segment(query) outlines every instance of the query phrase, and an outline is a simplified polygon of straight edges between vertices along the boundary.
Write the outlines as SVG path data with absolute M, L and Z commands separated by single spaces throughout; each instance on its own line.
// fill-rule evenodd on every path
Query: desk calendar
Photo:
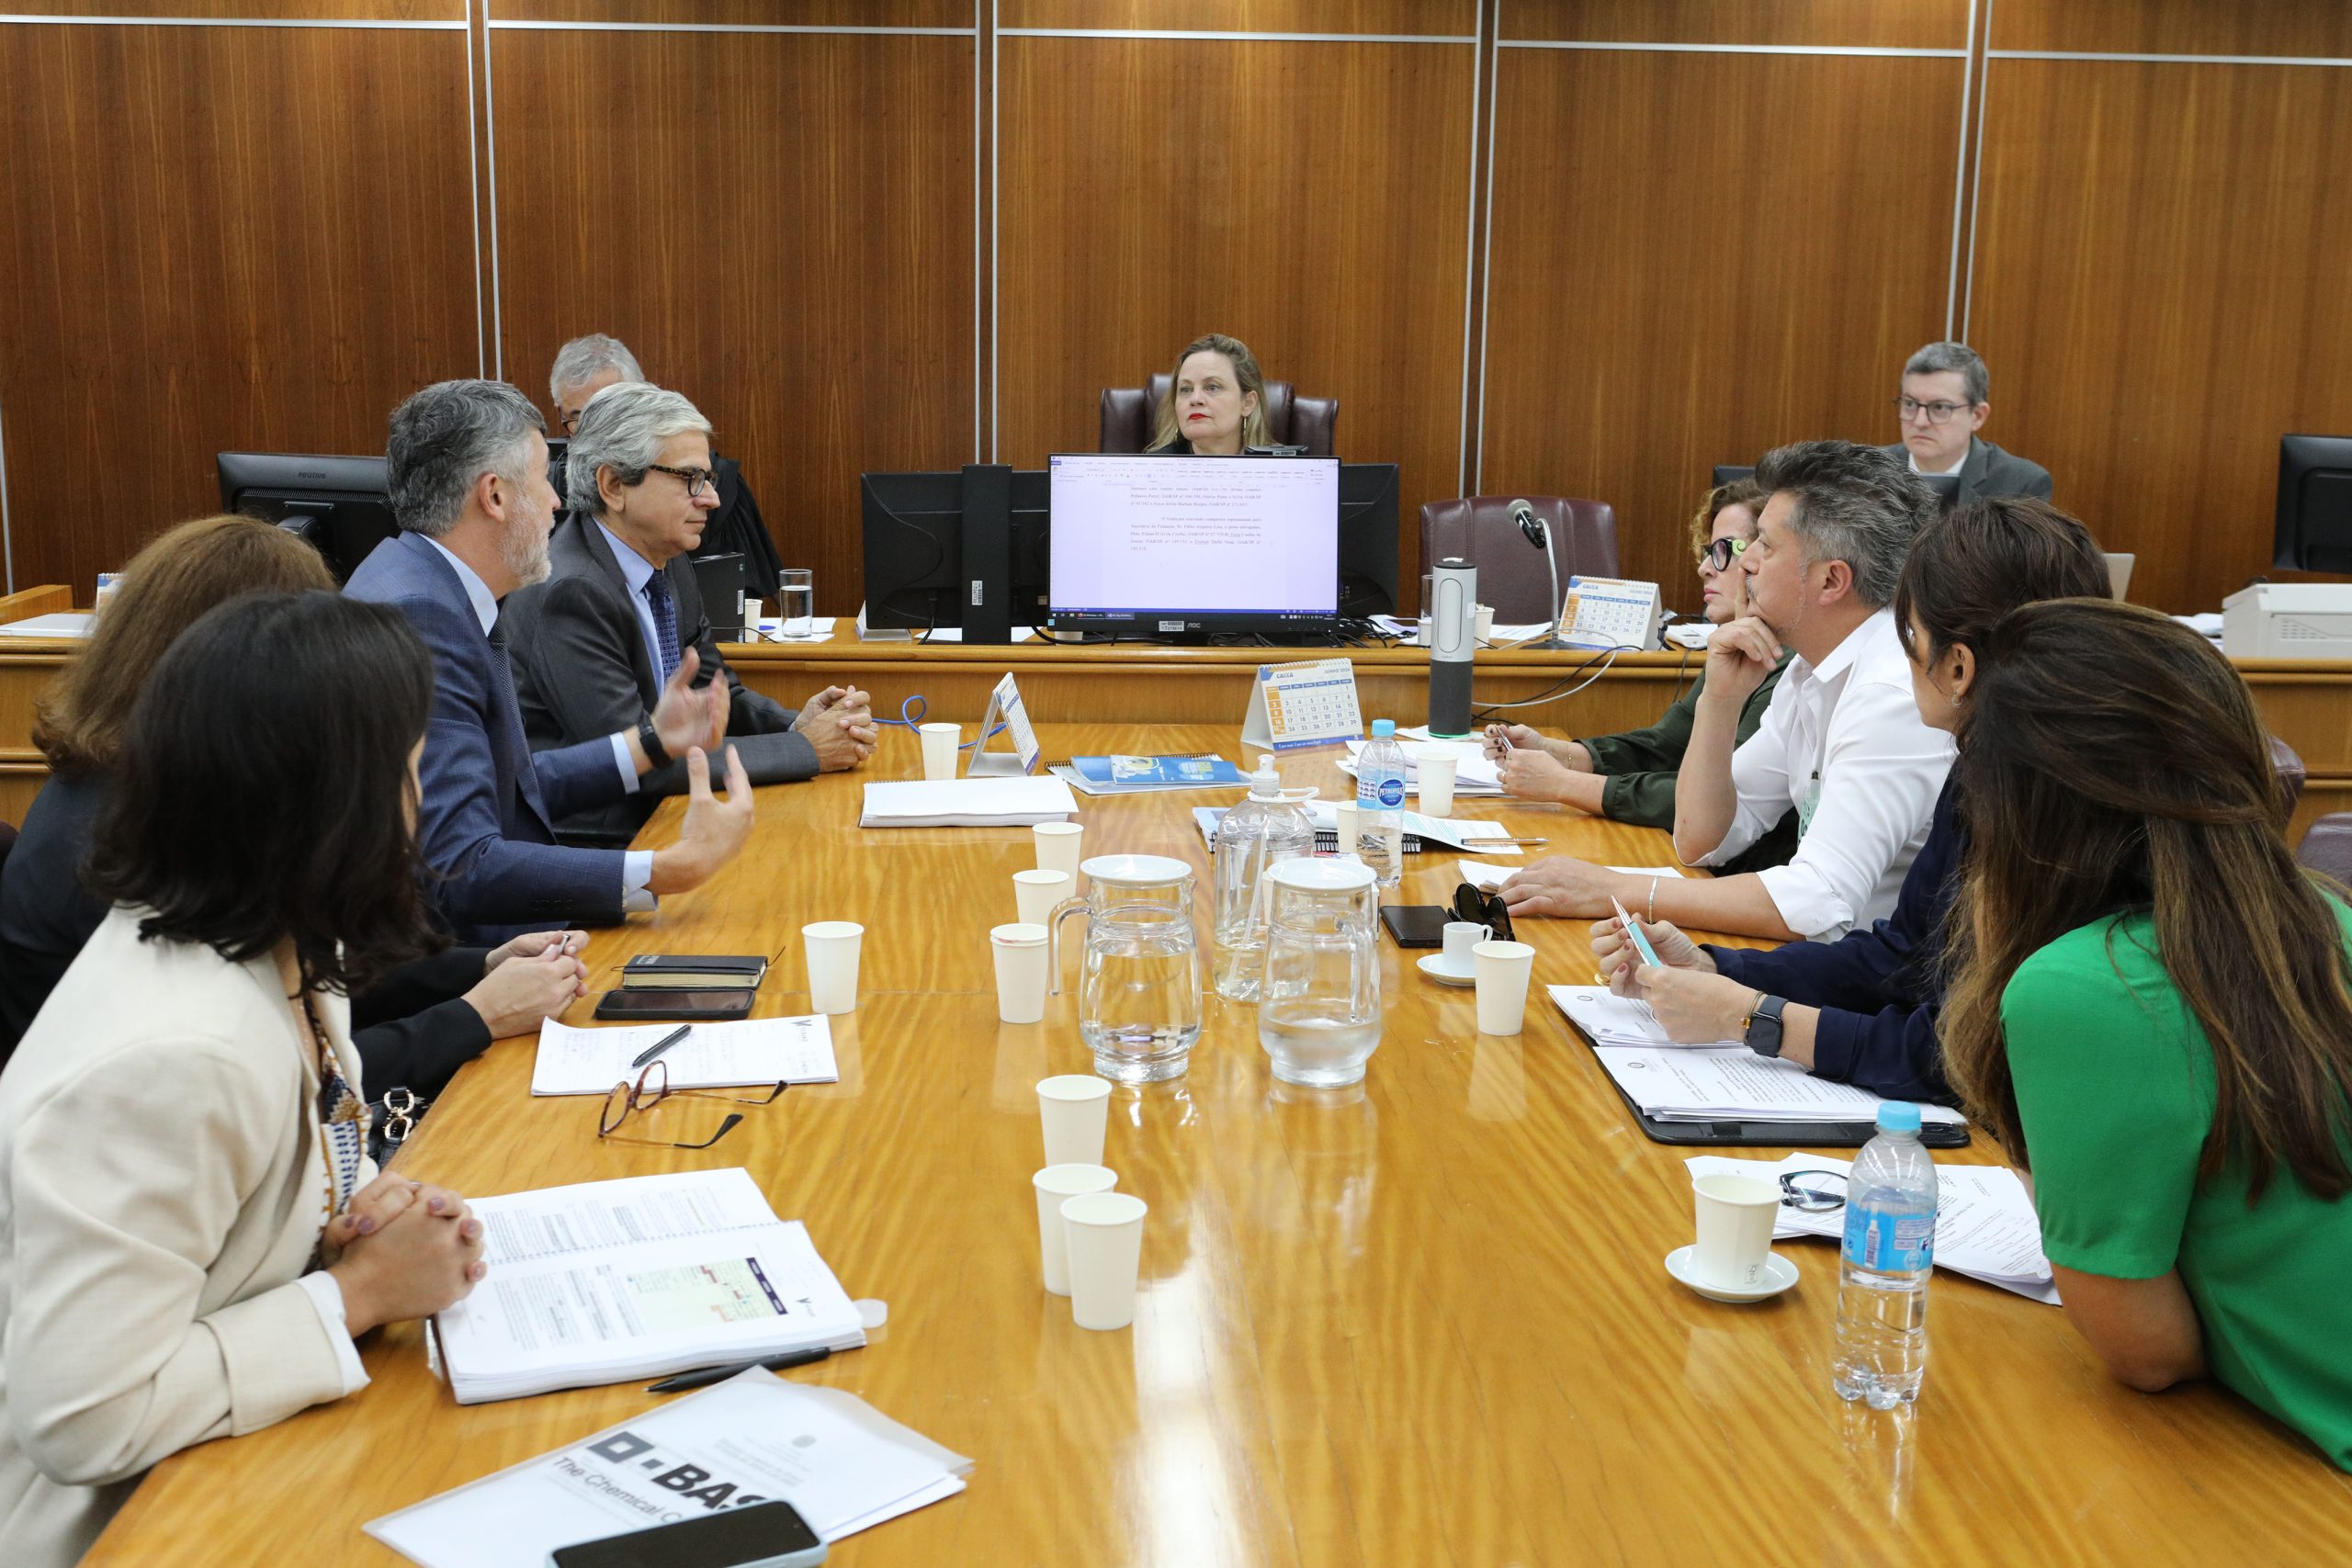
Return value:
M 1619 649 L 1644 650 L 1657 647 L 1660 613 L 1660 595 L 1657 583 L 1577 575 L 1570 579 L 1558 640 L 1566 646 L 1600 649 Z
M 1331 743 L 1363 736 L 1363 726 L 1352 665 L 1344 658 L 1259 667 L 1243 728 L 1241 745 L 1278 750 Z
M 1013 673 L 1008 672 L 991 692 L 967 768 L 967 777 L 1025 775 L 1035 773 L 1042 750 L 1027 715 Z M 1001 720 L 1013 745 L 1013 753 L 988 752 L 987 748 L 991 733 Z

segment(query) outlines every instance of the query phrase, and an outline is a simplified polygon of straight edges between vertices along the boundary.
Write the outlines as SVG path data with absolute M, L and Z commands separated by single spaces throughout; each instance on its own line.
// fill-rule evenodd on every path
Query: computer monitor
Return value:
M 1049 623 L 1056 628 L 1179 638 L 1226 633 L 1294 637 L 1333 630 L 1340 614 L 1340 464 L 1334 458 L 1240 457 L 1207 459 L 1131 454 L 1076 454 L 1050 457 Z
M 1754 466 L 1716 465 L 1713 468 L 1712 486 L 1718 489 L 1742 479 L 1751 479 L 1756 471 Z
M 303 536 L 318 549 L 339 583 L 346 580 L 376 545 L 398 532 L 390 502 L 383 457 L 337 457 L 223 452 L 216 456 L 223 510 L 278 525 Z
M 1001 465 L 973 465 L 960 471 L 863 474 L 860 480 L 866 626 L 918 631 L 958 626 L 967 641 L 1007 642 L 1010 626 L 1045 624 L 1047 594 L 1047 478 L 1042 471 L 1016 471 Z
M 2328 572 L 2352 572 L 2352 436 L 2290 434 L 2282 436 L 2276 507 L 2273 564 L 2275 568 Z

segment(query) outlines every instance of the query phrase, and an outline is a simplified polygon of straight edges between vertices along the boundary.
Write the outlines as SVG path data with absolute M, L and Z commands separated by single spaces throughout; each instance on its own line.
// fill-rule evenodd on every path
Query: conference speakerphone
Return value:
M 1187 460 L 1145 454 L 1057 455 L 1049 458 L 1049 623 L 1053 628 L 1190 638 L 1222 633 L 1288 637 L 1336 629 L 1340 608 L 1340 463 L 1335 459 L 1252 457 Z

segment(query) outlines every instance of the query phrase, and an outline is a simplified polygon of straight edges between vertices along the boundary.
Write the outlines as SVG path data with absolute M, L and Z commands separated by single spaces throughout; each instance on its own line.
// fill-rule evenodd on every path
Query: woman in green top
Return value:
M 1646 728 L 1580 740 L 1550 740 L 1527 726 L 1494 727 L 1487 731 L 1487 754 L 1497 761 L 1504 793 L 1521 798 L 1558 802 L 1617 820 L 1670 830 L 1674 825 L 1677 774 L 1690 737 L 1703 672 L 1656 723 Z M 1768 496 L 1752 479 L 1745 479 L 1712 490 L 1692 523 L 1705 619 L 1719 626 L 1746 614 L 1745 576 L 1733 564 L 1757 536 L 1758 516 Z M 1797 848 L 1797 818 L 1794 813 L 1718 874 L 1727 874 L 1785 864 Z M 1743 705 L 1736 736 L 1743 742 L 1758 729 L 1781 672 L 1777 667 Z
M 2066 1314 L 2117 1378 L 2146 1393 L 2210 1374 L 2311 1438 L 2333 1463 L 2352 1471 L 2352 909 L 2298 866 L 2289 848 L 2266 736 L 2242 680 L 2204 638 L 2154 611 L 2080 598 L 2027 605 L 2005 616 L 1989 639 L 1963 721 L 1955 779 L 1971 839 L 1951 928 L 1953 979 L 1941 1025 L 1949 1075 L 1974 1114 L 2027 1171 Z

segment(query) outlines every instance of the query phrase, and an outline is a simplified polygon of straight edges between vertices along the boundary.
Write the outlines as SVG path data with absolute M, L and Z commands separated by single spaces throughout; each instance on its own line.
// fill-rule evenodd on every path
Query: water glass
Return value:
M 813 635 L 813 573 L 810 569 L 786 569 L 780 572 L 779 610 L 782 634 L 786 637 L 804 637 Z

